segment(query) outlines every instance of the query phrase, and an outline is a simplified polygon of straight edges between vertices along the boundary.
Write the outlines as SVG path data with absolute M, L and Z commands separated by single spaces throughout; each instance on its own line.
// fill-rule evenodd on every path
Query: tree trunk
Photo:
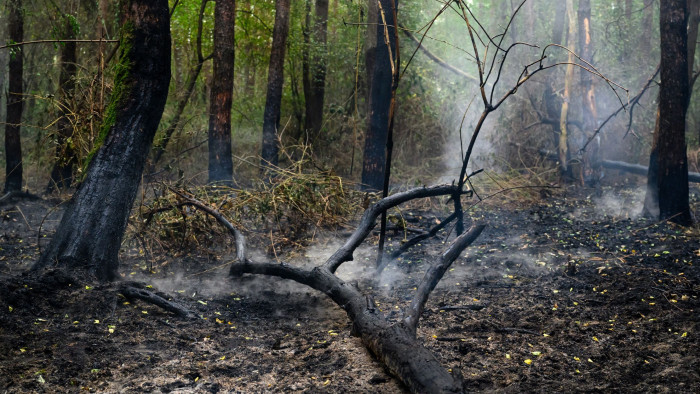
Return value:
M 663 220 L 669 220 L 682 225 L 690 225 L 692 221 L 689 208 L 688 168 L 686 156 L 685 123 L 689 95 L 687 24 L 688 19 L 687 0 L 666 0 L 660 3 L 661 63 L 661 85 L 659 94 L 658 127 L 654 135 L 649 168 L 646 199 L 645 197 L 644 213 Z
M 22 46 L 17 46 L 10 49 L 9 72 L 9 81 L 6 116 L 5 133 L 6 176 L 4 188 L 4 192 L 20 191 L 22 186 L 22 175 L 23 171 L 20 132 L 20 128 L 23 106 L 23 51 Z M 8 29 L 10 42 L 22 42 L 24 30 L 22 0 L 9 0 L 9 18 Z
M 115 70 L 115 84 L 100 133 L 101 145 L 90 162 L 85 180 L 69 202 L 60 224 L 50 243 L 34 266 L 34 270 L 52 266 L 84 270 L 99 280 L 112 280 L 116 278 L 118 266 L 118 254 L 130 211 L 136 194 L 147 155 L 161 117 L 167 97 L 170 75 L 170 36 L 168 6 L 167 0 L 125 0 L 121 5 L 121 17 L 120 58 Z
M 568 180 L 572 179 L 572 171 L 568 164 L 570 156 L 568 145 L 568 127 L 567 123 L 569 108 L 571 97 L 571 86 L 573 82 L 574 70 L 573 62 L 575 61 L 573 53 L 569 52 L 565 78 L 565 86 L 563 94 L 563 99 L 560 116 L 558 149 L 561 174 L 564 180 Z M 567 46 L 571 51 L 575 51 L 575 23 L 573 7 L 573 0 L 566 0 L 566 13 L 568 21 L 568 35 Z
M 688 0 L 688 8 L 689 12 L 688 21 L 688 60 L 689 82 L 689 94 L 688 101 L 692 97 L 694 81 L 694 72 L 695 56 L 699 29 L 700 17 L 700 0 Z M 698 130 L 699 134 L 698 135 L 700 142 L 700 130 Z
M 59 93 L 61 100 L 60 117 L 57 121 L 56 148 L 55 162 L 46 191 L 49 193 L 56 189 L 63 190 L 71 187 L 73 180 L 73 168 L 78 162 L 71 138 L 74 132 L 73 124 L 70 119 L 75 86 L 75 79 L 77 68 L 77 44 L 73 42 L 61 43 L 61 68 L 59 78 Z M 67 39 L 76 39 L 76 32 L 70 15 L 64 15 L 65 23 L 63 36 Z
M 391 118 L 391 104 L 395 89 L 395 85 L 393 80 L 395 67 L 399 67 L 394 62 L 397 55 L 397 44 L 395 31 L 394 8 L 394 0 L 380 0 L 376 33 L 377 46 L 374 52 L 374 65 L 371 80 L 369 125 L 365 140 L 362 177 L 362 187 L 366 190 L 381 190 L 383 185 L 385 169 L 387 137 L 388 137 Z
M 629 23 L 632 17 L 633 0 L 625 0 L 624 7 L 624 12 L 627 23 Z
M 265 111 L 264 111 L 262 145 L 262 158 L 261 162 L 264 167 L 269 166 L 276 166 L 278 162 L 279 149 L 277 132 L 279 125 L 284 74 L 284 64 L 285 50 L 289 27 L 290 0 L 276 0 L 276 7 L 275 22 L 273 30 L 273 38 L 268 73 L 268 78 Z
M 688 46 L 688 68 L 689 78 L 692 80 L 695 61 L 695 56 L 697 44 L 699 23 L 700 23 L 700 0 L 688 0 L 688 8 L 689 12 L 688 21 L 688 40 L 687 38 Z M 692 93 L 692 86 L 688 86 L 691 93 Z
M 316 0 L 314 21 L 312 27 L 307 24 L 307 28 L 312 33 L 313 39 L 306 48 L 308 52 L 308 68 L 306 78 L 308 78 L 308 92 L 305 84 L 305 124 L 304 128 L 309 135 L 309 140 L 312 141 L 317 137 L 322 127 L 325 89 L 327 41 L 328 0 Z
M 653 47 L 652 42 L 653 23 L 654 11 L 654 0 L 644 0 L 644 6 L 640 38 L 640 43 L 639 48 L 642 53 L 650 53 Z
M 566 11 L 567 7 L 565 1 L 556 1 L 555 10 L 554 20 L 552 34 L 552 43 L 559 44 L 563 42 L 562 36 L 564 32 L 564 27 L 566 23 Z
M 213 78 L 210 99 L 209 130 L 208 135 L 209 157 L 209 183 L 222 182 L 229 185 L 233 179 L 233 170 L 231 140 L 231 117 L 235 47 L 234 35 L 235 15 L 235 0 L 217 0 L 215 4 L 214 47 L 213 70 Z
M 533 1 L 527 1 L 524 5 L 524 9 L 523 9 L 525 16 L 525 38 L 528 42 L 535 38 L 535 15 L 533 7 Z
M 597 112 L 594 86 L 592 73 L 581 71 L 580 75 L 582 99 L 582 106 L 583 130 L 586 135 L 594 133 L 597 127 Z M 579 0 L 578 23 L 579 21 L 579 54 L 585 61 L 592 62 L 592 57 L 593 49 L 592 42 L 591 15 L 591 0 Z M 600 176 L 600 160 L 598 144 L 592 144 L 590 150 L 584 153 L 583 164 L 581 170 L 582 183 L 588 180 L 596 184 Z

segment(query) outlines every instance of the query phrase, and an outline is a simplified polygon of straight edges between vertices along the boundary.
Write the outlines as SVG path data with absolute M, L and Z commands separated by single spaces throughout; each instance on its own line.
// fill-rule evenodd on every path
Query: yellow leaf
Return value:
M 26 352 L 26 348 L 21 348 L 19 349 L 21 353 L 22 353 Z
M 226 356 L 225 355 L 221 357 L 220 356 L 219 360 L 225 360 Z
M 524 363 L 528 365 L 529 365 L 533 362 L 532 361 L 531 359 L 527 359 L 523 361 L 525 362 Z
M 687 332 L 685 332 L 680 336 L 683 337 L 687 337 Z
M 328 379 L 322 384 L 324 385 L 328 385 L 330 382 L 330 380 Z
M 505 355 L 506 359 L 511 359 L 511 358 L 510 354 L 507 354 Z
M 144 310 L 143 312 L 142 310 L 142 314 L 148 314 L 148 312 Z
M 540 356 L 541 354 L 541 352 L 539 351 L 534 351 L 530 353 L 535 356 Z
M 12 306 L 8 306 L 9 310 L 9 312 L 13 312 L 13 307 Z
M 592 339 L 597 342 L 599 341 L 597 337 L 594 336 Z
M 573 357 L 575 361 L 580 361 L 580 358 L 575 356 L 576 357 Z
M 94 324 L 98 324 L 101 322 L 97 319 L 95 319 L 94 322 Z

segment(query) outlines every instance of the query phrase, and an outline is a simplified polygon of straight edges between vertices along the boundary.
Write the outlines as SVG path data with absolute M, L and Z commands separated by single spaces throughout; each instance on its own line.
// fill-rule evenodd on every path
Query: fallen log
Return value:
M 381 213 L 404 202 L 423 197 L 460 194 L 456 185 L 445 185 L 414 189 L 384 198 L 366 210 L 357 228 L 344 244 L 323 264 L 310 269 L 300 268 L 284 263 L 253 261 L 245 256 L 244 237 L 221 213 L 182 192 L 175 192 L 187 203 L 208 213 L 229 230 L 241 247 L 238 251 L 238 260 L 230 265 L 229 276 L 237 277 L 246 274 L 268 275 L 293 280 L 324 293 L 346 312 L 352 322 L 353 334 L 361 338 L 362 343 L 413 393 L 459 393 L 464 391 L 463 381 L 458 371 L 451 374 L 441 365 L 432 352 L 416 339 L 417 325 L 430 294 L 453 262 L 483 231 L 485 225 L 476 225 L 454 240 L 447 250 L 427 270 L 410 307 L 402 313 L 405 317 L 394 323 L 388 320 L 375 304 L 371 297 L 360 292 L 357 287 L 340 279 L 334 273 L 344 262 L 352 260 L 354 251 L 367 237 Z
M 602 160 L 602 166 L 606 168 L 619 170 L 629 172 L 635 174 L 646 176 L 648 172 L 648 167 L 643 165 L 627 163 L 622 161 Z M 694 172 L 688 172 L 688 181 L 695 183 L 700 183 L 700 173 Z
M 640 164 L 633 164 L 621 161 L 606 160 L 602 160 L 601 165 L 605 168 L 619 170 L 639 175 L 646 176 L 648 172 L 648 167 Z M 558 157 L 555 153 L 541 148 L 538 152 L 547 159 L 557 161 Z M 700 173 L 694 172 L 688 172 L 688 182 L 700 183 Z

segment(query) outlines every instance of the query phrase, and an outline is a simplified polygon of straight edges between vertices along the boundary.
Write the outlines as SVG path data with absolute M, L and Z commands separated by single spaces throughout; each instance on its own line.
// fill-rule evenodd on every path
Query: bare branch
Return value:
M 100 40 L 80 39 L 47 39 L 45 40 L 36 40 L 20 42 L 12 43 L 0 46 L 0 49 L 4 49 L 9 48 L 21 46 L 33 44 L 50 43 L 65 43 L 69 42 L 84 43 L 116 43 L 120 40 L 114 40 L 104 39 Z
M 439 260 L 430 266 L 420 284 L 413 300 L 407 312 L 404 322 L 409 331 L 415 335 L 419 319 L 424 309 L 430 294 L 442 278 L 445 272 L 464 249 L 474 242 L 486 226 L 482 224 L 471 227 L 470 230 L 458 237 L 442 255 Z
M 343 263 L 352 260 L 352 256 L 355 250 L 364 240 L 375 225 L 375 222 L 381 213 L 391 208 L 411 200 L 421 198 L 447 195 L 462 194 L 458 186 L 452 185 L 440 185 L 438 186 L 426 187 L 415 189 L 400 193 L 395 194 L 385 198 L 376 203 L 366 210 L 357 228 L 343 246 L 339 249 L 324 263 L 324 267 L 328 269 L 331 273 L 336 271 L 339 266 Z
M 193 197 L 187 195 L 180 191 L 168 186 L 168 189 L 182 198 L 188 204 L 204 211 L 215 218 L 219 223 L 226 227 L 233 236 L 236 244 L 237 254 L 237 258 L 239 262 L 247 262 L 246 251 L 246 243 L 245 238 L 241 231 L 234 226 L 218 211 L 206 205 Z

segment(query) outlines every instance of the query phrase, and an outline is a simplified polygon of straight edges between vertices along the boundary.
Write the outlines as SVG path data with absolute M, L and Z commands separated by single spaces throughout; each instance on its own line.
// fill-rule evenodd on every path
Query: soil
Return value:
M 482 204 L 469 211 L 470 221 L 488 223 L 487 231 L 455 263 L 432 294 L 417 332 L 445 367 L 463 375 L 466 391 L 531 392 L 700 392 L 700 270 L 700 230 L 635 217 L 643 194 L 632 188 L 605 187 L 601 190 L 582 190 L 543 195 L 539 203 L 502 205 Z M 264 277 L 227 278 L 227 263 L 234 254 L 229 242 L 159 257 L 165 262 L 153 266 L 134 243 L 125 242 L 121 273 L 124 279 L 144 283 L 194 312 L 199 318 L 183 319 L 152 305 L 123 298 L 116 284 L 96 284 L 58 270 L 37 275 L 26 272 L 47 240 L 61 215 L 55 201 L 15 200 L 0 207 L 0 391 L 10 393 L 43 392 L 318 392 L 397 393 L 405 391 L 351 334 L 350 323 L 343 311 L 324 296 L 295 283 Z M 374 297 L 380 308 L 395 320 L 409 301 L 426 267 L 446 246 L 442 237 L 424 242 L 394 262 L 379 279 L 371 271 L 376 235 L 338 273 Z M 286 256 L 294 264 L 317 262 L 340 245 L 343 233 L 328 232 L 305 249 Z M 427 228 L 444 214 L 409 209 L 402 214 L 411 227 Z M 700 205 L 697 188 L 693 189 L 692 204 L 697 218 Z M 390 248 L 398 247 L 405 234 L 392 234 Z

